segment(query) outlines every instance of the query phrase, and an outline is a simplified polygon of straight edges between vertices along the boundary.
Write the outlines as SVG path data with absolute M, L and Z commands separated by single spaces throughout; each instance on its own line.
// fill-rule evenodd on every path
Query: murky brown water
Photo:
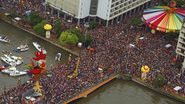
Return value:
M 36 37 L 15 27 L 2 21 L 0 23 L 0 34 L 4 34 L 4 35 L 8 36 L 8 37 L 11 41 L 10 43 L 6 43 L 0 42 L 0 57 L 3 53 L 1 51 L 3 50 L 8 51 L 13 53 L 14 55 L 19 56 L 23 58 L 24 62 L 23 64 L 17 67 L 17 68 L 21 70 L 25 70 L 24 65 L 30 63 L 30 59 L 33 57 L 35 57 L 36 48 L 32 45 L 33 40 L 34 41 L 38 42 L 41 46 L 45 47 L 45 48 L 47 52 L 47 59 L 46 57 L 47 64 L 47 68 L 49 69 L 52 63 L 53 66 L 59 64 L 59 63 L 54 60 L 56 54 L 59 52 L 62 54 L 61 63 L 65 62 L 68 57 L 68 53 L 61 49 L 51 44 Z M 1 93 L 4 89 L 5 86 L 7 89 L 17 85 L 18 78 L 20 78 L 22 82 L 27 81 L 29 77 L 28 76 L 20 77 L 9 77 L 8 75 L 0 73 L 0 91 Z M 14 49 L 21 44 L 24 44 L 22 43 L 26 43 L 28 44 L 30 49 L 28 51 L 20 53 L 13 52 L 13 48 Z M 3 63 L 0 59 L 0 65 L 4 64 Z
M 105 85 L 97 90 L 91 94 L 86 97 L 88 98 L 83 98 L 74 102 L 70 103 L 73 104 L 184 104 L 182 103 L 157 93 L 135 83 L 130 81 L 119 80 L 117 79 L 118 80 L 113 80 L 113 81 Z

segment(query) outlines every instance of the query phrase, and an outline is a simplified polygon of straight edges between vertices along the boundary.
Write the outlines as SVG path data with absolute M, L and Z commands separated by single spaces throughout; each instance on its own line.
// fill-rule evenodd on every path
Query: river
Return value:
M 3 53 L 1 52 L 4 50 L 13 53 L 13 55 L 19 56 L 23 58 L 24 62 L 23 64 L 17 67 L 17 69 L 21 70 L 25 70 L 25 69 L 24 65 L 29 63 L 32 61 L 30 61 L 32 57 L 35 57 L 36 48 L 32 45 L 32 42 L 37 42 L 46 49 L 47 53 L 46 59 L 47 65 L 47 69 L 48 69 L 52 66 L 65 62 L 67 60 L 69 53 L 45 41 L 38 38 L 37 37 L 26 32 L 2 21 L 0 23 L 0 34 L 6 35 L 11 41 L 10 43 L 6 43 L 0 42 L 0 57 Z M 28 76 L 20 77 L 9 77 L 8 75 L 0 73 L 0 91 L 1 93 L 4 89 L 4 88 L 8 89 L 13 87 L 17 85 L 18 79 L 20 79 L 22 83 L 28 80 L 29 78 Z M 13 48 L 14 49 L 21 44 L 24 44 L 22 43 L 27 43 L 30 49 L 28 51 L 20 53 L 13 52 Z M 59 63 L 54 60 L 55 56 L 58 52 L 62 53 L 61 63 L 60 61 Z M 0 62 L 0 66 L 4 64 L 1 60 Z
M 96 91 L 90 94 L 85 98 L 80 99 L 71 103 L 72 104 L 184 104 L 182 103 L 177 101 L 169 98 L 165 96 L 155 92 L 138 84 L 134 82 L 121 80 L 122 79 L 116 79 L 109 83 L 96 90 Z
M 157 93 L 152 91 L 133 82 L 120 80 L 115 80 L 100 88 L 91 94 L 86 98 L 81 99 L 74 102 L 71 103 L 73 104 L 181 104 L 181 103 Z M 0 34 L 3 34 L 7 36 L 12 41 L 9 43 L 4 43 L 0 42 L 0 51 L 4 50 L 7 51 L 12 52 L 15 56 L 20 56 L 24 59 L 24 63 L 21 65 L 17 67 L 17 68 L 21 70 L 25 70 L 24 65 L 28 63 L 30 63 L 30 59 L 35 56 L 36 49 L 35 48 L 32 44 L 33 41 L 37 41 L 41 46 L 45 47 L 45 48 L 47 52 L 47 59 L 46 57 L 47 65 L 48 70 L 51 66 L 52 63 L 53 67 L 55 65 L 65 62 L 68 57 L 69 53 L 45 41 L 41 40 L 34 36 L 11 25 L 1 21 L 0 24 Z M 14 78 L 15 77 L 10 77 L 7 75 L 0 73 L 0 92 L 4 91 L 4 87 L 7 90 L 17 85 L 18 79 L 19 77 L 20 79 L 22 83 L 28 80 L 29 78 L 28 76 L 18 77 Z M 13 49 L 19 45 L 25 43 L 29 45 L 30 49 L 26 52 L 18 53 L 13 52 Z M 62 54 L 62 59 L 59 63 L 54 60 L 55 55 L 59 52 L 63 53 Z M 0 61 L 0 65 L 4 64 L 2 63 L 4 62 Z M 2 54 L 2 52 L 0 52 L 0 57 Z

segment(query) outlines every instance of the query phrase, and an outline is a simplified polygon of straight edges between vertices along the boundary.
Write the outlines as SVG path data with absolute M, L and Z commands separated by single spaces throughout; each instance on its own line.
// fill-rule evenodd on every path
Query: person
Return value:
M 70 64 L 72 60 L 71 58 L 71 54 L 69 54 L 68 60 L 68 64 Z
M 61 59 L 61 53 L 57 53 L 56 57 L 55 55 L 55 60 L 58 61 L 62 60 Z

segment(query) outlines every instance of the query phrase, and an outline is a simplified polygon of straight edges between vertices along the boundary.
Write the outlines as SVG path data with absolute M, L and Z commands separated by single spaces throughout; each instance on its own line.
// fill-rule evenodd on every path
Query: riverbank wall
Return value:
M 177 95 L 170 93 L 172 94 L 165 92 L 167 91 L 161 90 L 163 89 L 158 89 L 143 82 L 139 79 L 135 78 L 132 78 L 132 81 L 147 88 L 161 94 L 173 99 L 177 101 L 181 102 L 185 104 L 185 98 L 183 98 Z
M 113 76 L 108 78 L 109 79 L 106 79 L 100 83 L 86 90 L 74 97 L 64 102 L 63 104 L 67 104 L 81 98 L 86 97 L 87 97 L 87 95 L 91 93 L 104 85 L 117 78 L 118 76 L 118 74 L 114 75 Z
M 135 78 L 132 77 L 132 76 L 124 74 L 125 75 L 118 74 L 116 75 L 111 77 L 96 85 L 86 90 L 80 94 L 72 98 L 65 102 L 63 103 L 66 104 L 67 104 L 71 102 L 80 98 L 87 97 L 87 95 L 91 93 L 102 86 L 116 78 L 122 79 L 125 80 L 129 80 L 139 84 L 156 92 L 166 96 L 170 98 L 174 99 L 183 103 L 185 103 L 185 99 L 182 98 L 178 96 L 171 94 L 168 93 L 160 89 L 157 89 L 153 87 L 148 85 L 140 80 L 141 79 Z M 23 26 L 18 25 L 15 21 L 9 20 L 5 17 L 1 16 L 0 18 L 7 23 L 8 23 L 16 27 L 33 35 L 54 45 L 68 52 L 73 54 L 74 55 L 78 56 L 80 54 L 77 52 L 71 51 L 71 50 L 60 45 L 54 42 L 49 40 L 44 37 L 40 36 L 36 34 L 32 31 L 28 29 L 24 28 L 23 27 Z
M 170 94 L 161 89 L 158 89 L 152 86 L 150 86 L 147 84 L 143 82 L 138 78 L 132 77 L 131 75 L 125 74 L 119 74 L 121 73 L 117 74 L 109 78 L 94 86 L 88 89 L 76 96 L 63 103 L 63 104 L 67 104 L 81 98 L 87 97 L 87 95 L 91 93 L 104 85 L 108 83 L 114 79 L 119 78 L 117 79 L 121 79 L 127 81 L 132 81 L 151 90 L 163 95 L 175 100 L 180 102 L 185 103 L 185 99 L 181 97 L 176 95 Z
M 149 89 L 163 95 L 173 99 L 177 101 L 181 102 L 185 104 L 185 98 L 183 98 L 177 95 L 171 93 L 167 93 L 167 92 L 161 89 L 158 89 L 145 83 L 138 78 L 130 76 L 131 75 L 123 74 L 119 74 L 122 75 L 118 78 L 121 78 L 123 80 L 132 81 L 136 83 Z
M 7 23 L 12 25 L 20 29 L 33 35 L 37 37 L 50 43 L 68 52 L 76 56 L 79 56 L 79 52 L 76 52 L 71 50 L 56 43 L 55 42 L 48 39 L 44 37 L 38 35 L 32 31 L 27 28 L 24 28 L 24 26 L 20 26 L 18 23 L 18 21 L 10 20 L 6 17 L 5 16 L 1 16 L 0 18 L 2 18 L 0 19 Z

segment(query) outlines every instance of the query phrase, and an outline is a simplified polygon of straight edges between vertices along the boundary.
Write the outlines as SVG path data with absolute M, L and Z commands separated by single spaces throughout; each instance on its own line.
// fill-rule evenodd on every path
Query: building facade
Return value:
M 177 55 L 183 56 L 184 58 L 184 60 L 182 64 L 181 73 L 183 75 L 185 75 L 185 18 L 184 21 L 182 25 L 182 28 L 181 28 L 179 36 L 177 45 L 176 50 Z
M 185 20 L 184 18 L 184 22 L 180 31 L 180 32 L 177 45 L 176 49 L 176 53 L 180 55 L 185 57 Z
M 72 17 L 77 19 L 79 24 L 81 20 L 86 22 L 92 19 L 97 21 L 97 18 L 100 24 L 102 21 L 106 21 L 106 25 L 109 25 L 107 24 L 112 23 L 124 20 L 126 17 L 131 15 L 134 14 L 142 12 L 142 10 L 146 8 L 150 5 L 151 1 L 152 0 L 46 0 L 46 3 L 50 5 L 53 8 L 64 13 L 66 13 L 66 15 L 70 15 Z M 87 18 L 89 19 L 86 19 Z

